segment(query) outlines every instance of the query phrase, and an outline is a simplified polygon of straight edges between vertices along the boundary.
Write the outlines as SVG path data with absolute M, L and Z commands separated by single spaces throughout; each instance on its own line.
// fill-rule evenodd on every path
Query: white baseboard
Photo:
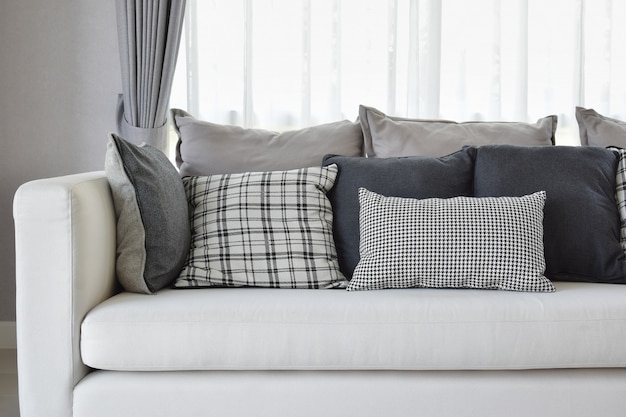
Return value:
M 5 349 L 16 349 L 16 322 L 12 321 L 0 321 L 0 348 Z

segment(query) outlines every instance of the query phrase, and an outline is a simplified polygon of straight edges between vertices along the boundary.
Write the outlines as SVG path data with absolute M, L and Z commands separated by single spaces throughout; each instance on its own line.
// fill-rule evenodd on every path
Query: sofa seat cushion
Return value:
M 626 286 L 593 283 L 557 282 L 555 293 L 526 293 L 462 289 L 398 289 L 358 292 L 327 290 L 246 288 L 219 288 L 196 291 L 167 289 L 152 296 L 123 292 L 107 300 L 92 310 L 82 322 L 81 351 L 84 364 L 99 369 L 136 371 L 189 370 L 341 370 L 356 369 L 419 370 L 467 370 L 615 367 L 626 367 Z

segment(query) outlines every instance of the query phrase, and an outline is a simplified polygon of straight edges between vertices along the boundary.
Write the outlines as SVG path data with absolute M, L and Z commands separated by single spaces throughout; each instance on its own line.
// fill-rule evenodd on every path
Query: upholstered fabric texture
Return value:
M 223 286 L 248 286 L 302 288 L 330 288 L 347 286 L 345 277 L 340 273 L 332 234 L 333 212 L 326 194 L 333 185 L 337 174 L 337 167 L 332 165 L 327 167 L 314 167 L 295 170 L 219 175 L 200 177 L 188 177 L 184 179 L 186 193 L 192 210 L 192 245 L 188 260 L 176 283 L 176 287 Z
M 588 109 L 580 107 L 576 107 L 576 117 L 579 128 L 581 145 L 586 146 L 598 146 L 602 147 L 613 146 L 624 148 L 626 147 L 626 122 L 602 115 L 593 109 Z
M 336 154 L 354 156 L 363 155 L 363 135 L 358 122 L 342 121 L 319 125 L 293 131 L 277 132 L 259 129 L 247 129 L 237 126 L 222 125 L 199 120 L 182 110 L 172 109 L 170 115 L 179 138 L 177 149 L 177 162 L 182 176 L 199 176 L 256 171 L 271 171 L 297 169 L 320 165 L 325 154 Z
M 616 175 L 616 183 L 615 196 L 617 203 L 620 219 L 620 244 L 626 255 L 626 150 L 620 148 L 610 147 L 610 149 L 618 154 L 618 165 Z
M 489 198 L 457 197 L 446 199 L 410 199 L 384 196 L 361 188 L 359 192 L 360 210 L 360 259 L 347 290 L 365 290 L 418 287 L 499 289 L 517 291 L 552 292 L 555 288 L 544 275 L 545 263 L 543 252 L 543 210 L 546 192 L 541 191 L 528 196 Z
M 359 202 L 358 191 L 361 186 L 374 192 L 392 196 L 421 199 L 438 197 L 443 198 L 462 196 L 471 196 L 473 192 L 473 169 L 475 149 L 468 148 L 440 158 L 428 157 L 364 158 L 329 155 L 324 158 L 324 165 L 337 164 L 339 171 L 334 187 L 329 191 L 328 196 L 332 204 L 335 218 L 334 225 L 334 236 L 341 270 L 346 277 L 350 278 L 359 260 Z
M 164 154 L 156 148 L 149 146 L 137 146 L 111 134 L 105 158 L 105 170 L 111 189 L 117 217 L 117 257 L 116 268 L 119 281 L 127 291 L 146 293 L 153 293 L 173 282 L 181 270 L 189 250 L 190 232 L 188 208 L 182 181 L 177 171 Z
M 565 282 L 554 282 L 556 291 L 552 293 L 478 290 L 414 289 L 372 291 L 311 291 L 292 289 L 269 290 L 265 288 L 213 288 L 205 291 L 163 290 L 156 298 L 127 293 L 116 294 L 89 312 L 84 320 L 80 342 L 84 363 L 95 368 L 124 371 L 229 370 L 328 370 L 381 370 L 385 369 L 416 370 L 479 370 L 626 367 L 626 286 Z
M 558 280 L 585 281 L 615 283 L 626 283 L 626 266 L 624 254 L 620 244 L 620 219 L 615 197 L 618 157 L 615 152 L 600 147 L 518 147 L 502 145 L 498 146 L 484 146 L 477 149 L 474 184 L 476 196 L 519 196 L 545 189 L 547 196 L 544 212 L 544 238 L 547 278 Z
M 557 124 L 557 116 L 552 115 L 539 119 L 535 124 L 519 122 L 457 122 L 445 120 L 433 120 L 411 119 L 389 116 L 374 108 L 360 105 L 359 114 L 359 120 L 363 129 L 365 153 L 371 157 L 414 156 L 442 156 L 460 150 L 463 146 L 493 144 L 510 144 L 524 146 L 547 146 L 555 144 L 555 135 Z

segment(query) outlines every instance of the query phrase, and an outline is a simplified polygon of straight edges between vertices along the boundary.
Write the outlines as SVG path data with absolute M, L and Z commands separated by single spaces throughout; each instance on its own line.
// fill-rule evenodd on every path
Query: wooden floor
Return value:
M 16 351 L 15 349 L 0 349 L 0 417 L 19 417 L 18 403 L 17 374 Z

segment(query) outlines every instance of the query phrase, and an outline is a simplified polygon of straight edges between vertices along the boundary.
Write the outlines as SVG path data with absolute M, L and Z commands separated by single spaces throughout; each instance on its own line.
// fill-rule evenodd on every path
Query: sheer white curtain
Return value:
M 464 120 L 509 120 L 533 122 L 549 114 L 559 115 L 558 144 L 578 144 L 578 133 L 574 112 L 575 106 L 591 107 L 608 116 L 626 119 L 626 2 L 621 0 L 244 0 L 187 0 L 187 14 L 170 106 L 183 108 L 200 118 L 214 122 L 282 130 L 342 119 L 356 119 L 359 104 L 369 105 L 395 116 Z

